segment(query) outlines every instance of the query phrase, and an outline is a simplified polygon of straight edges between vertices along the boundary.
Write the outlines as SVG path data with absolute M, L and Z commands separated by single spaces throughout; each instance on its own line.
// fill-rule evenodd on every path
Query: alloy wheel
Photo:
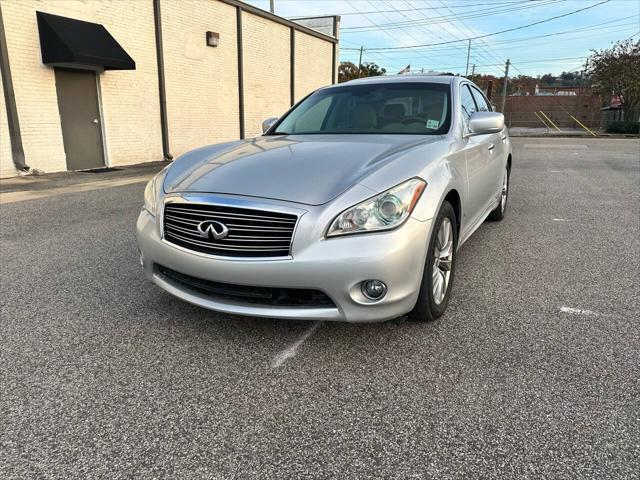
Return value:
M 453 244 L 453 230 L 451 222 L 449 218 L 445 217 L 442 222 L 438 231 L 434 248 L 434 259 L 432 273 L 432 290 L 433 298 L 436 304 L 440 304 L 445 298 L 450 279 L 454 251 Z
M 501 212 L 505 213 L 504 212 L 506 207 L 508 191 L 508 182 L 509 178 L 508 173 L 508 169 L 505 169 L 503 180 L 502 190 L 501 195 Z

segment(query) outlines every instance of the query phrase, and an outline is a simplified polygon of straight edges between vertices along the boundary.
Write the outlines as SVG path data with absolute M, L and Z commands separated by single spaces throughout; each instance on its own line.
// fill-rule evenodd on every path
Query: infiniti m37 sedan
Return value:
M 357 80 L 320 89 L 307 96 L 280 118 L 264 120 L 262 137 L 202 147 L 182 155 L 148 183 L 136 229 L 141 261 L 146 275 L 157 286 L 183 300 L 216 311 L 261 317 L 359 322 L 381 321 L 408 314 L 417 321 L 430 321 L 443 315 L 450 300 L 458 249 L 486 219 L 501 220 L 506 211 L 511 163 L 511 145 L 502 114 L 495 112 L 481 90 L 464 78 L 447 76 L 392 76 Z

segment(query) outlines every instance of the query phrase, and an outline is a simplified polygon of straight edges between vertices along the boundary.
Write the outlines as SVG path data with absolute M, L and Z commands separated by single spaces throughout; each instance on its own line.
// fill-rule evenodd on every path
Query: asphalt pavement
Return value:
M 485 223 L 460 250 L 453 295 L 447 314 L 434 324 L 417 324 L 402 319 L 371 325 L 277 321 L 220 315 L 179 301 L 146 282 L 139 266 L 133 228 L 142 200 L 143 182 L 79 191 L 62 189 L 49 196 L 0 204 L 0 478 L 111 478 L 277 478 L 550 478 L 637 479 L 640 466 L 640 143 L 636 140 L 518 138 L 515 143 L 509 210 L 503 223 Z

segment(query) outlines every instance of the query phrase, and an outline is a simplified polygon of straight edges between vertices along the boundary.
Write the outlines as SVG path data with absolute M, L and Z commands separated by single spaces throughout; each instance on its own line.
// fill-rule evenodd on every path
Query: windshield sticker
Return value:
M 427 119 L 426 128 L 435 130 L 439 128 L 439 126 L 440 122 L 436 120 L 430 120 L 432 119 L 428 120 Z

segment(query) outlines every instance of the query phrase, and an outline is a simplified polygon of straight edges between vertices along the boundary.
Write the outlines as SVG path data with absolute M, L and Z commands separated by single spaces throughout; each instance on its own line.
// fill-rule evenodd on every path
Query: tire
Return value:
M 448 305 L 455 272 L 456 256 L 456 250 L 458 235 L 455 212 L 451 204 L 445 201 L 442 206 L 437 216 L 429 243 L 418 299 L 414 308 L 409 315 L 410 319 L 421 322 L 431 322 L 443 315 Z M 441 239 L 445 237 L 440 230 L 450 228 L 450 234 L 447 241 L 451 245 L 441 245 Z M 439 282 L 445 280 L 444 294 L 440 288 L 439 292 L 434 291 L 434 282 Z M 450 251 L 447 262 L 440 252 L 445 250 Z M 442 279 L 438 280 L 437 275 Z
M 488 215 L 487 219 L 491 221 L 500 221 L 504 218 L 506 210 L 508 200 L 508 196 L 510 183 L 509 181 L 510 177 L 510 170 L 507 165 L 503 177 L 503 184 L 501 194 L 501 199 L 499 205 Z

